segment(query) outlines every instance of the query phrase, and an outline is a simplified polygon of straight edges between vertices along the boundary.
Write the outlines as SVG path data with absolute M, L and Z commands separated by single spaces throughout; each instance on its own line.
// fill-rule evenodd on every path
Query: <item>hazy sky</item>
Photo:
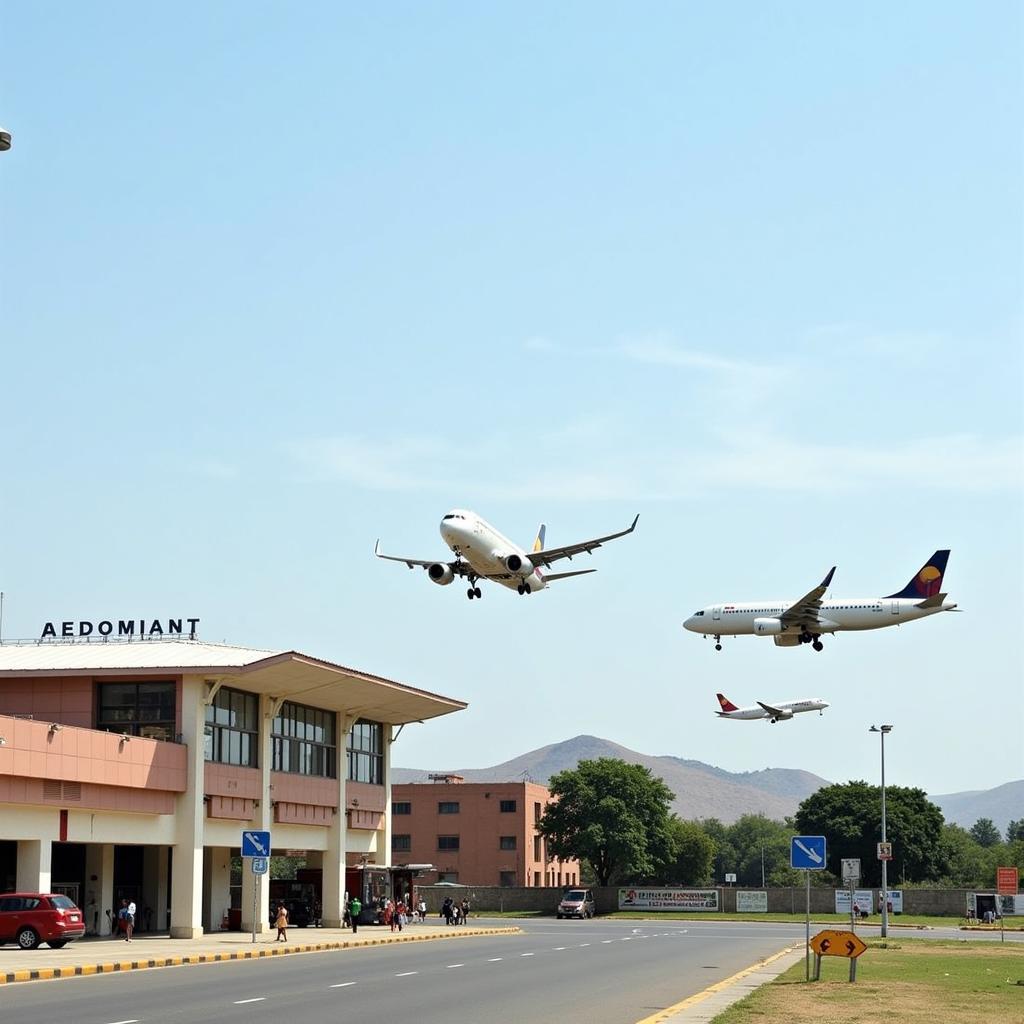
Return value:
M 937 793 L 991 787 L 1024 775 L 1022 307 L 1022 15 L 1019 3 L 714 4 L 29 4 L 0 5 L 0 117 L 15 143 L 0 159 L 0 588 L 6 592 L 4 636 L 34 637 L 50 619 L 200 615 L 202 638 L 306 652 L 470 701 L 469 711 L 403 731 L 393 759 L 405 767 L 482 767 L 581 733 L 737 770 L 798 766 L 835 780 L 879 778 L 875 722 L 891 722 L 886 780 Z M 895 629 L 827 638 L 823 654 L 740 637 L 719 653 L 680 624 L 695 608 L 721 600 L 800 597 L 836 563 L 834 596 L 871 596 L 898 591 L 936 547 L 951 547 L 946 587 L 964 610 Z M 544 520 L 550 546 L 621 528 L 639 511 L 638 532 L 583 561 L 600 571 L 527 599 L 486 584 L 482 602 L 371 556 L 377 536 L 389 553 L 440 558 L 439 517 L 454 506 L 472 508 L 526 544 Z M 778 727 L 716 720 L 716 690 L 740 703 L 822 695 L 833 708 Z

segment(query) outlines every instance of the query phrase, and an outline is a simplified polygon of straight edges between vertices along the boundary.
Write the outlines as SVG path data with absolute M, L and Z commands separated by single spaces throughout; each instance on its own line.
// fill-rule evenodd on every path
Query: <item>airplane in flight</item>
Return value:
M 781 702 L 770 705 L 758 700 L 754 706 L 738 707 L 722 694 L 716 694 L 722 710 L 717 712 L 718 717 L 739 720 L 768 720 L 771 724 L 792 719 L 795 714 L 817 710 L 821 715 L 824 709 L 830 706 L 828 702 L 818 698 Z
M 612 534 L 560 547 L 544 548 L 546 527 L 542 524 L 529 554 L 503 535 L 486 521 L 472 511 L 456 509 L 443 516 L 440 526 L 441 537 L 456 556 L 454 561 L 437 561 L 408 558 L 382 554 L 379 539 L 374 549 L 377 557 L 405 563 L 409 568 L 422 567 L 434 583 L 443 586 L 450 585 L 457 576 L 466 578 L 470 584 L 466 596 L 471 599 L 482 596 L 477 580 L 491 580 L 525 595 L 543 589 L 553 581 L 594 572 L 593 568 L 557 573 L 544 573 L 540 570 L 562 559 L 571 559 L 577 554 L 588 553 L 608 542 L 634 532 L 639 516 L 635 517 L 630 527 Z
M 794 647 L 809 642 L 817 652 L 823 650 L 821 635 L 844 631 L 859 631 L 898 625 L 944 611 L 954 611 L 958 607 L 940 590 L 950 550 L 937 550 L 902 590 L 885 597 L 822 600 L 836 571 L 834 566 L 819 585 L 797 601 L 768 601 L 739 604 L 715 604 L 699 610 L 682 623 L 686 630 L 715 638 L 715 649 L 720 651 L 722 636 L 741 635 L 772 636 L 777 646 Z

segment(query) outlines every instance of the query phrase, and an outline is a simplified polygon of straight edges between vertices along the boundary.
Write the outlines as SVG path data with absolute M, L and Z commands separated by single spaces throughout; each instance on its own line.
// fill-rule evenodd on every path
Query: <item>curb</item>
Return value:
M 502 934 L 522 934 L 521 929 L 517 927 L 461 930 L 452 934 L 413 935 L 375 938 L 363 941 L 346 940 L 270 949 L 263 948 L 221 953 L 201 953 L 141 960 L 117 961 L 61 967 L 31 969 L 0 973 L 0 986 L 20 982 L 95 975 L 163 967 L 255 959 L 301 953 L 354 949 L 373 946 Z

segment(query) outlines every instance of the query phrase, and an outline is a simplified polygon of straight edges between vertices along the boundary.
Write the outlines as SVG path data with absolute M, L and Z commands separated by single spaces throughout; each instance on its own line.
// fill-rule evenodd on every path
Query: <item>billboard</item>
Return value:
M 768 909 L 768 895 L 766 891 L 736 891 L 736 912 L 747 912 L 766 913 Z
M 681 911 L 718 911 L 720 907 L 718 889 L 645 888 L 619 888 L 618 893 L 619 910 L 640 909 L 644 910 Z

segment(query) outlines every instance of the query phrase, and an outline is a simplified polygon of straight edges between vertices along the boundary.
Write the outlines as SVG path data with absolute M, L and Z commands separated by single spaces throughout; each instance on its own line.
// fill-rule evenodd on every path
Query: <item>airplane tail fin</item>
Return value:
M 949 549 L 937 550 L 901 591 L 887 596 L 889 598 L 931 598 L 940 592 L 948 558 L 950 553 Z
M 544 547 L 546 531 L 546 525 L 542 523 L 539 527 L 536 537 L 533 543 L 532 550 L 533 552 L 542 551 Z
M 716 695 L 723 712 L 730 712 L 738 710 L 738 707 L 722 694 L 718 693 Z

